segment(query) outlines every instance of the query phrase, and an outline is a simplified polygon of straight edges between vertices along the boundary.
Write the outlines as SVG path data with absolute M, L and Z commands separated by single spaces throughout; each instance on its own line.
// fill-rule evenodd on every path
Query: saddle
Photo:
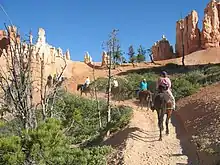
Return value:
M 84 85 L 81 87 L 81 91 L 82 89 L 83 91 L 87 89 L 89 86 L 90 85 Z

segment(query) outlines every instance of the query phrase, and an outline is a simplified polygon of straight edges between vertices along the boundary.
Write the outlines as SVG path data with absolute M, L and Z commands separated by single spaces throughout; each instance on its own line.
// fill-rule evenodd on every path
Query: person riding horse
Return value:
M 113 88 L 118 88 L 119 86 L 117 79 L 114 77 L 113 80 L 113 84 L 112 82 Z
M 158 95 L 160 93 L 164 93 L 165 95 L 165 97 L 166 101 L 170 100 L 172 105 L 172 109 L 175 110 L 175 99 L 172 93 L 171 85 L 171 81 L 166 71 L 162 71 L 161 73 L 161 77 L 158 79 L 156 87 L 157 91 L 156 95 Z M 154 110 L 154 105 L 153 108 Z
M 83 86 L 82 85 L 82 90 L 86 89 L 86 87 L 87 89 L 90 83 L 90 81 L 89 77 L 87 77 Z
M 148 90 L 148 82 L 147 84 L 146 79 L 143 79 L 140 83 L 140 87 L 138 88 L 140 88 L 137 92 L 137 99 L 139 99 L 139 95 L 140 91 L 144 91 Z

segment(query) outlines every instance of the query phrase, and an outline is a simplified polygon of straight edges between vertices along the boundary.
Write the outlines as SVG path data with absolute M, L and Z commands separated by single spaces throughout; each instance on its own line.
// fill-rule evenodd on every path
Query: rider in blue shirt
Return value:
M 139 92 L 142 91 L 148 90 L 148 85 L 146 81 L 146 79 L 143 79 L 140 83 L 140 87 L 139 85 L 140 90 L 137 91 L 137 99 L 139 99 Z
M 148 89 L 148 85 L 146 81 L 146 79 L 143 79 L 140 84 L 140 90 L 143 91 Z

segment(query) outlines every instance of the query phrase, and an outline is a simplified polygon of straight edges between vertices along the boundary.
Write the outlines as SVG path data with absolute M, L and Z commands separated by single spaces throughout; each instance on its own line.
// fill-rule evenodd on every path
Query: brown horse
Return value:
M 122 88 L 118 87 L 114 87 L 114 85 L 111 89 L 111 94 L 113 95 L 113 99 L 120 102 L 120 101 L 124 101 L 124 90 L 123 92 Z
M 129 91 L 121 87 L 116 87 L 112 86 L 111 89 L 112 99 L 116 100 L 114 101 L 120 101 L 118 102 L 123 101 L 125 100 L 125 99 L 130 97 L 133 91 Z M 106 95 L 108 92 L 108 86 L 106 89 Z
M 154 103 L 154 107 L 152 109 L 154 112 L 154 108 L 157 112 L 158 120 L 158 126 L 160 130 L 160 134 L 159 141 L 162 141 L 162 132 L 164 129 L 163 124 L 164 120 L 164 116 L 166 113 L 166 133 L 168 136 L 169 132 L 169 121 L 171 117 L 173 109 L 172 110 L 172 105 L 171 101 L 166 101 L 166 97 L 164 93 L 162 92 L 161 92 L 155 96 Z
M 53 86 L 51 85 L 54 85 L 58 87 L 61 87 L 63 83 L 67 80 L 67 77 L 61 77 L 61 80 L 57 80 L 56 78 L 53 78 L 50 74 L 47 78 L 47 84 L 46 84 L 49 88 Z
M 84 88 L 84 84 L 77 84 L 77 91 L 79 91 L 80 89 L 81 95 L 82 97 L 82 93 L 86 93 L 85 94 L 87 97 L 87 93 L 91 93 L 90 94 L 92 98 L 94 96 L 94 92 L 92 88 L 91 87 L 91 83 L 88 87 Z
M 139 98 L 140 102 L 139 102 L 141 106 L 141 109 L 143 109 L 144 104 L 146 104 L 148 109 L 151 108 L 152 97 L 152 93 L 148 90 L 144 91 L 140 91 L 139 94 Z

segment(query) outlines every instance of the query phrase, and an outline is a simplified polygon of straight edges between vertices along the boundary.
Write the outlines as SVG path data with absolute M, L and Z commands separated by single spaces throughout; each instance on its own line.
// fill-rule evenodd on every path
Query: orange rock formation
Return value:
M 211 0 L 207 5 L 207 6 L 204 11 L 203 27 L 202 28 L 201 33 L 198 27 L 198 13 L 194 10 L 187 16 L 183 19 L 177 21 L 176 24 L 176 38 L 175 51 L 176 57 L 181 57 L 183 54 L 186 55 L 199 50 L 214 47 L 219 47 L 220 45 L 220 1 L 215 0 Z M 155 61 L 160 60 L 168 59 L 172 58 L 172 57 L 169 51 L 161 53 L 158 53 L 159 50 L 163 50 L 164 49 L 162 45 L 158 43 L 152 47 L 153 56 Z M 167 43 L 167 47 L 168 49 L 168 45 Z M 183 50 L 184 47 L 184 52 Z
M 177 57 L 181 57 L 183 53 L 183 46 L 184 48 L 184 55 L 189 54 L 200 49 L 201 45 L 200 44 L 200 31 L 198 27 L 198 15 L 196 11 L 194 9 L 188 16 L 181 20 L 177 21 L 176 26 L 176 46 L 175 44 L 176 53 Z
M 220 2 L 218 2 L 215 0 L 211 0 L 208 4 L 204 11 L 204 16 L 202 33 L 201 36 L 202 48 L 207 49 L 205 48 L 214 47 L 219 47 L 220 41 L 220 31 L 219 27 L 220 27 L 219 21 L 220 7 Z
M 163 36 L 161 40 L 156 42 L 152 47 L 152 51 L 154 60 L 155 61 L 163 60 L 172 58 L 174 57 L 173 48 L 170 44 L 168 40 L 166 39 L 164 35 Z

